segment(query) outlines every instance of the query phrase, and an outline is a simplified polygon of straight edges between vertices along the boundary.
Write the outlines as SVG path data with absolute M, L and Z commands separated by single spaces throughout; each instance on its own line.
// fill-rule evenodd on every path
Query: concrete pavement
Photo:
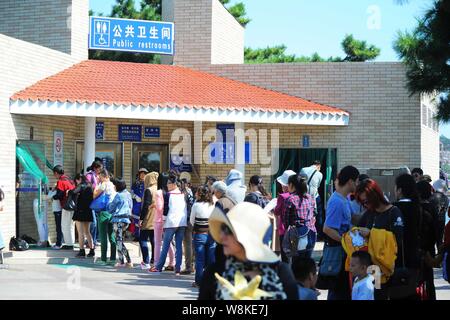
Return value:
M 139 248 L 136 243 L 125 243 L 136 266 L 132 269 L 116 269 L 111 266 L 102 266 L 95 263 L 93 259 L 80 259 L 74 258 L 76 251 L 71 252 L 46 249 L 39 249 L 22 252 L 7 253 L 5 265 L 0 265 L 0 300 L 43 299 L 80 300 L 87 299 L 112 300 L 124 299 L 131 300 L 147 299 L 164 300 L 191 300 L 197 298 L 198 290 L 191 287 L 195 276 L 189 275 L 175 276 L 174 272 L 163 272 L 159 274 L 151 274 L 140 269 L 139 264 L 141 260 Z M 442 277 L 441 269 L 435 269 L 435 282 L 438 300 L 450 300 L 450 285 Z M 323 244 L 318 243 L 313 257 L 318 260 L 321 255 Z M 318 300 L 326 300 L 327 291 L 323 290 Z M 96 256 L 100 255 L 99 249 Z

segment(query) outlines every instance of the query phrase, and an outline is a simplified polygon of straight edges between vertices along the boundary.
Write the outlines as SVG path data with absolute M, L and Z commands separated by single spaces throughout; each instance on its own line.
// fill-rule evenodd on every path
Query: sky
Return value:
M 356 39 L 365 40 L 381 49 L 381 54 L 375 61 L 399 61 L 392 45 L 398 31 L 412 30 L 416 24 L 416 18 L 421 16 L 432 3 L 432 0 L 410 0 L 400 6 L 397 0 L 266 0 L 240 0 L 246 5 L 247 15 L 252 20 L 247 26 L 245 32 L 245 46 L 255 48 L 271 46 L 282 44 L 287 45 L 287 54 L 310 55 L 316 52 L 323 57 L 336 56 L 344 57 L 340 44 L 346 34 L 353 34 Z M 108 16 L 116 0 L 90 0 L 90 9 L 97 13 L 101 12 Z M 450 125 L 441 125 L 441 133 L 450 138 Z M 141 1 L 135 0 L 137 6 Z M 233 0 L 231 4 L 239 1 Z

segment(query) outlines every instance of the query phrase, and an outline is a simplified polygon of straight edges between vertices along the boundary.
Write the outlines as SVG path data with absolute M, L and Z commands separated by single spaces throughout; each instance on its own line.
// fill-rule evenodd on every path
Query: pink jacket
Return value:
M 285 209 L 285 201 L 290 195 L 291 194 L 289 192 L 285 193 L 280 193 L 277 199 L 277 204 L 274 210 L 274 213 L 277 218 L 277 224 L 278 234 L 281 236 L 285 234 L 285 228 L 283 223 L 284 219 Z
M 162 190 L 157 190 L 156 195 L 155 203 L 156 207 L 154 219 L 154 223 L 163 224 L 163 218 L 164 200 Z

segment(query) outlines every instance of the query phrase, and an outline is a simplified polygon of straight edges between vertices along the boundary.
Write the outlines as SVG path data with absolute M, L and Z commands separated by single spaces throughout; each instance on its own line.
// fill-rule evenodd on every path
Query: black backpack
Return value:
M 29 249 L 29 245 L 28 244 L 25 240 L 19 239 L 15 238 L 17 237 L 12 237 L 10 240 L 9 246 L 9 250 L 14 251 L 25 251 Z

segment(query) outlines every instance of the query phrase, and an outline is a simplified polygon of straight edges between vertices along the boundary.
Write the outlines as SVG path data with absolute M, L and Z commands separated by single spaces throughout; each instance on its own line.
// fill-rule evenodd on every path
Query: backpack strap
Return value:
M 309 186 L 312 179 L 317 172 L 319 170 L 315 170 L 308 180 L 307 185 Z

